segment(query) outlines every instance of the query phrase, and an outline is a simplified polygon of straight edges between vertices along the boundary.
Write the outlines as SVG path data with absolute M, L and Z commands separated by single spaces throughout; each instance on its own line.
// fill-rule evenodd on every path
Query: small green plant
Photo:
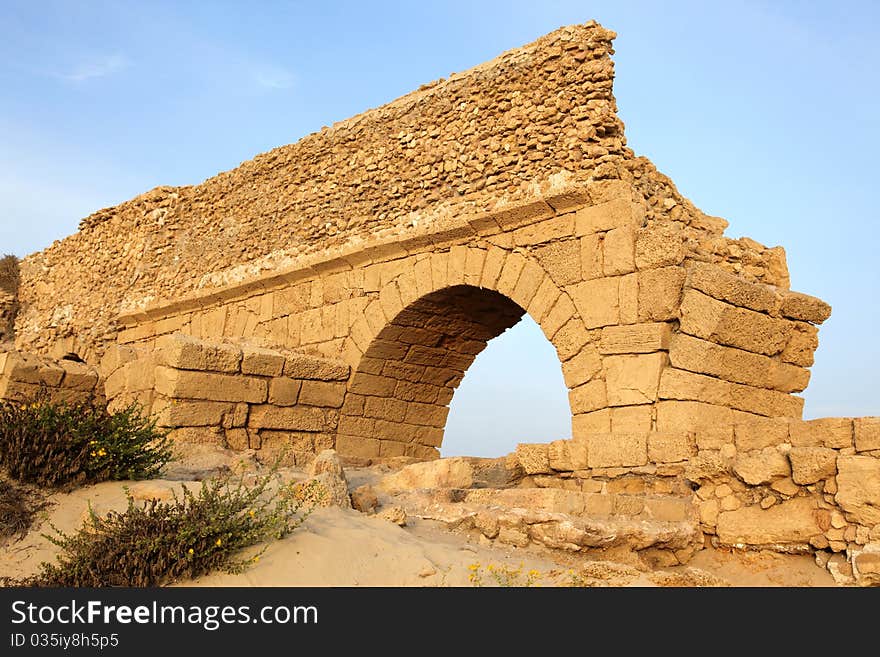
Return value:
M 123 513 L 112 512 L 102 517 L 92 512 L 78 532 L 66 534 L 53 526 L 55 535 L 43 535 L 62 550 L 55 564 L 43 563 L 36 575 L 20 580 L 3 580 L 4 585 L 62 587 L 159 586 L 202 575 L 215 570 L 237 573 L 258 560 L 267 546 L 248 558 L 238 557 L 240 550 L 272 538 L 281 539 L 302 524 L 315 507 L 296 494 L 291 485 L 280 485 L 276 472 L 257 477 L 251 485 L 245 484 L 245 474 L 228 475 L 203 483 L 197 495 L 185 488 L 182 496 L 166 502 L 154 500 L 138 505 L 130 495 L 127 508 Z
M 533 569 L 524 573 L 524 566 L 521 562 L 517 568 L 505 565 L 497 566 L 491 563 L 485 567 L 485 571 L 495 582 L 500 587 L 540 587 L 539 579 L 542 573 Z M 481 563 L 474 563 L 469 566 L 469 580 L 474 586 L 482 587 L 484 583 Z
M 45 508 L 48 504 L 39 493 L 16 483 L 0 478 L 0 545 L 14 536 L 18 536 L 19 540 L 24 537 L 30 527 L 37 512 Z
M 109 480 L 144 479 L 156 476 L 172 457 L 167 433 L 156 428 L 155 420 L 143 415 L 139 406 L 134 404 L 114 413 L 109 413 L 104 404 L 92 399 L 73 402 L 53 401 L 44 390 L 34 398 L 26 401 L 0 401 L 0 466 L 13 478 L 20 482 L 49 487 L 66 487 Z

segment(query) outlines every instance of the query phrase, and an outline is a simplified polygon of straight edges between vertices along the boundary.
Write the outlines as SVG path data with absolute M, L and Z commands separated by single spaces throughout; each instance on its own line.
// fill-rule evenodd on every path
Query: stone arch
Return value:
M 427 458 L 438 456 L 451 399 L 469 366 L 490 340 L 517 323 L 526 312 L 534 319 L 557 352 L 569 394 L 572 416 L 582 411 L 579 390 L 586 378 L 601 373 L 599 354 L 595 354 L 596 371 L 586 371 L 578 363 L 584 360 L 583 352 L 590 349 L 588 333 L 567 293 L 560 290 L 540 264 L 528 255 L 494 246 L 484 248 L 463 246 L 425 256 L 415 256 L 383 265 L 389 271 L 379 292 L 353 324 L 344 351 L 353 369 L 339 421 L 337 447 L 342 454 L 362 457 L 406 455 Z

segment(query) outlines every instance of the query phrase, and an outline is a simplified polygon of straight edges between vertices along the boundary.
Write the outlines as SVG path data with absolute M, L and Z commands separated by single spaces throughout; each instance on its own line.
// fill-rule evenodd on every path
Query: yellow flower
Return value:
M 255 515 L 255 511 L 253 510 L 249 510 L 249 515 L 252 519 Z
M 477 571 L 479 569 L 480 565 L 477 563 L 468 566 L 468 569 L 473 572 Z M 490 568 L 491 570 L 491 565 Z
M 218 538 L 215 545 L 219 547 L 220 545 L 221 547 L 222 542 L 221 538 Z
M 257 556 L 253 557 L 253 561 L 254 563 L 259 562 L 259 560 L 260 558 L 258 554 Z
M 195 549 L 191 548 L 188 551 L 189 556 L 194 554 L 194 550 Z
M 538 577 L 541 573 L 537 570 L 533 569 L 528 572 L 528 576 L 531 577 Z
M 97 452 L 93 451 L 89 454 L 93 457 L 95 457 Z

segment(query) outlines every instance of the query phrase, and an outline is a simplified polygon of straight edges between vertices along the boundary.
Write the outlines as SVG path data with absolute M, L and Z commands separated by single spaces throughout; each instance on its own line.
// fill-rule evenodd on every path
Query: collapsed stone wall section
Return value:
M 676 495 L 678 501 L 664 501 L 662 508 L 668 510 L 686 495 L 699 514 L 700 527 L 714 545 L 743 548 L 764 548 L 790 552 L 814 552 L 841 582 L 880 583 L 880 417 L 803 419 L 765 418 L 692 431 L 611 433 L 596 433 L 545 444 L 519 444 L 514 457 L 526 476 L 520 485 L 568 490 L 595 495 L 639 494 L 646 497 Z
M 51 400 L 73 402 L 94 398 L 100 403 L 103 399 L 103 388 L 97 371 L 87 364 L 67 359 L 52 359 L 46 356 L 16 351 L 0 352 L 0 399 L 11 401 L 29 401 L 44 393 Z
M 239 450 L 254 449 L 261 460 L 270 462 L 280 457 L 283 463 L 304 466 L 318 453 L 334 446 L 338 417 L 350 371 L 347 365 L 334 361 L 242 343 L 199 340 L 179 333 L 162 337 L 150 351 L 121 345 L 108 350 L 101 364 L 111 410 L 136 401 L 157 417 L 158 426 L 169 429 L 173 441 L 188 443 L 209 443 Z

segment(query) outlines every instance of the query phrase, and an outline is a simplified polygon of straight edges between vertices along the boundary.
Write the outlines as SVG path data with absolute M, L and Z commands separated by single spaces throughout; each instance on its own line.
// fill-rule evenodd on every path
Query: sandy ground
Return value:
M 728 584 L 734 586 L 835 586 L 829 572 L 818 567 L 810 556 L 708 549 L 698 552 L 687 567 L 670 568 L 658 573 L 640 572 L 629 566 L 595 562 L 585 557 L 535 547 L 521 548 L 480 544 L 471 536 L 448 531 L 432 521 L 410 518 L 404 529 L 388 521 L 351 510 L 329 508 L 315 511 L 305 523 L 284 540 L 273 542 L 257 562 L 242 574 L 215 573 L 181 585 L 210 586 L 474 586 L 469 577 L 478 563 L 483 585 L 497 585 L 487 567 L 538 571 L 537 582 L 542 585 L 564 585 L 572 583 L 571 571 L 589 571 L 591 585 L 634 586 Z M 124 482 L 109 482 L 50 497 L 53 504 L 35 528 L 22 540 L 0 547 L 0 576 L 21 576 L 34 572 L 41 561 L 54 559 L 58 549 L 39 534 L 50 531 L 50 523 L 67 533 L 80 527 L 86 516 L 89 503 L 97 513 L 126 508 Z M 198 487 L 198 482 L 167 482 L 159 485 Z M 133 490 L 152 482 L 129 483 Z M 514 579 L 521 584 L 526 580 L 524 574 Z

